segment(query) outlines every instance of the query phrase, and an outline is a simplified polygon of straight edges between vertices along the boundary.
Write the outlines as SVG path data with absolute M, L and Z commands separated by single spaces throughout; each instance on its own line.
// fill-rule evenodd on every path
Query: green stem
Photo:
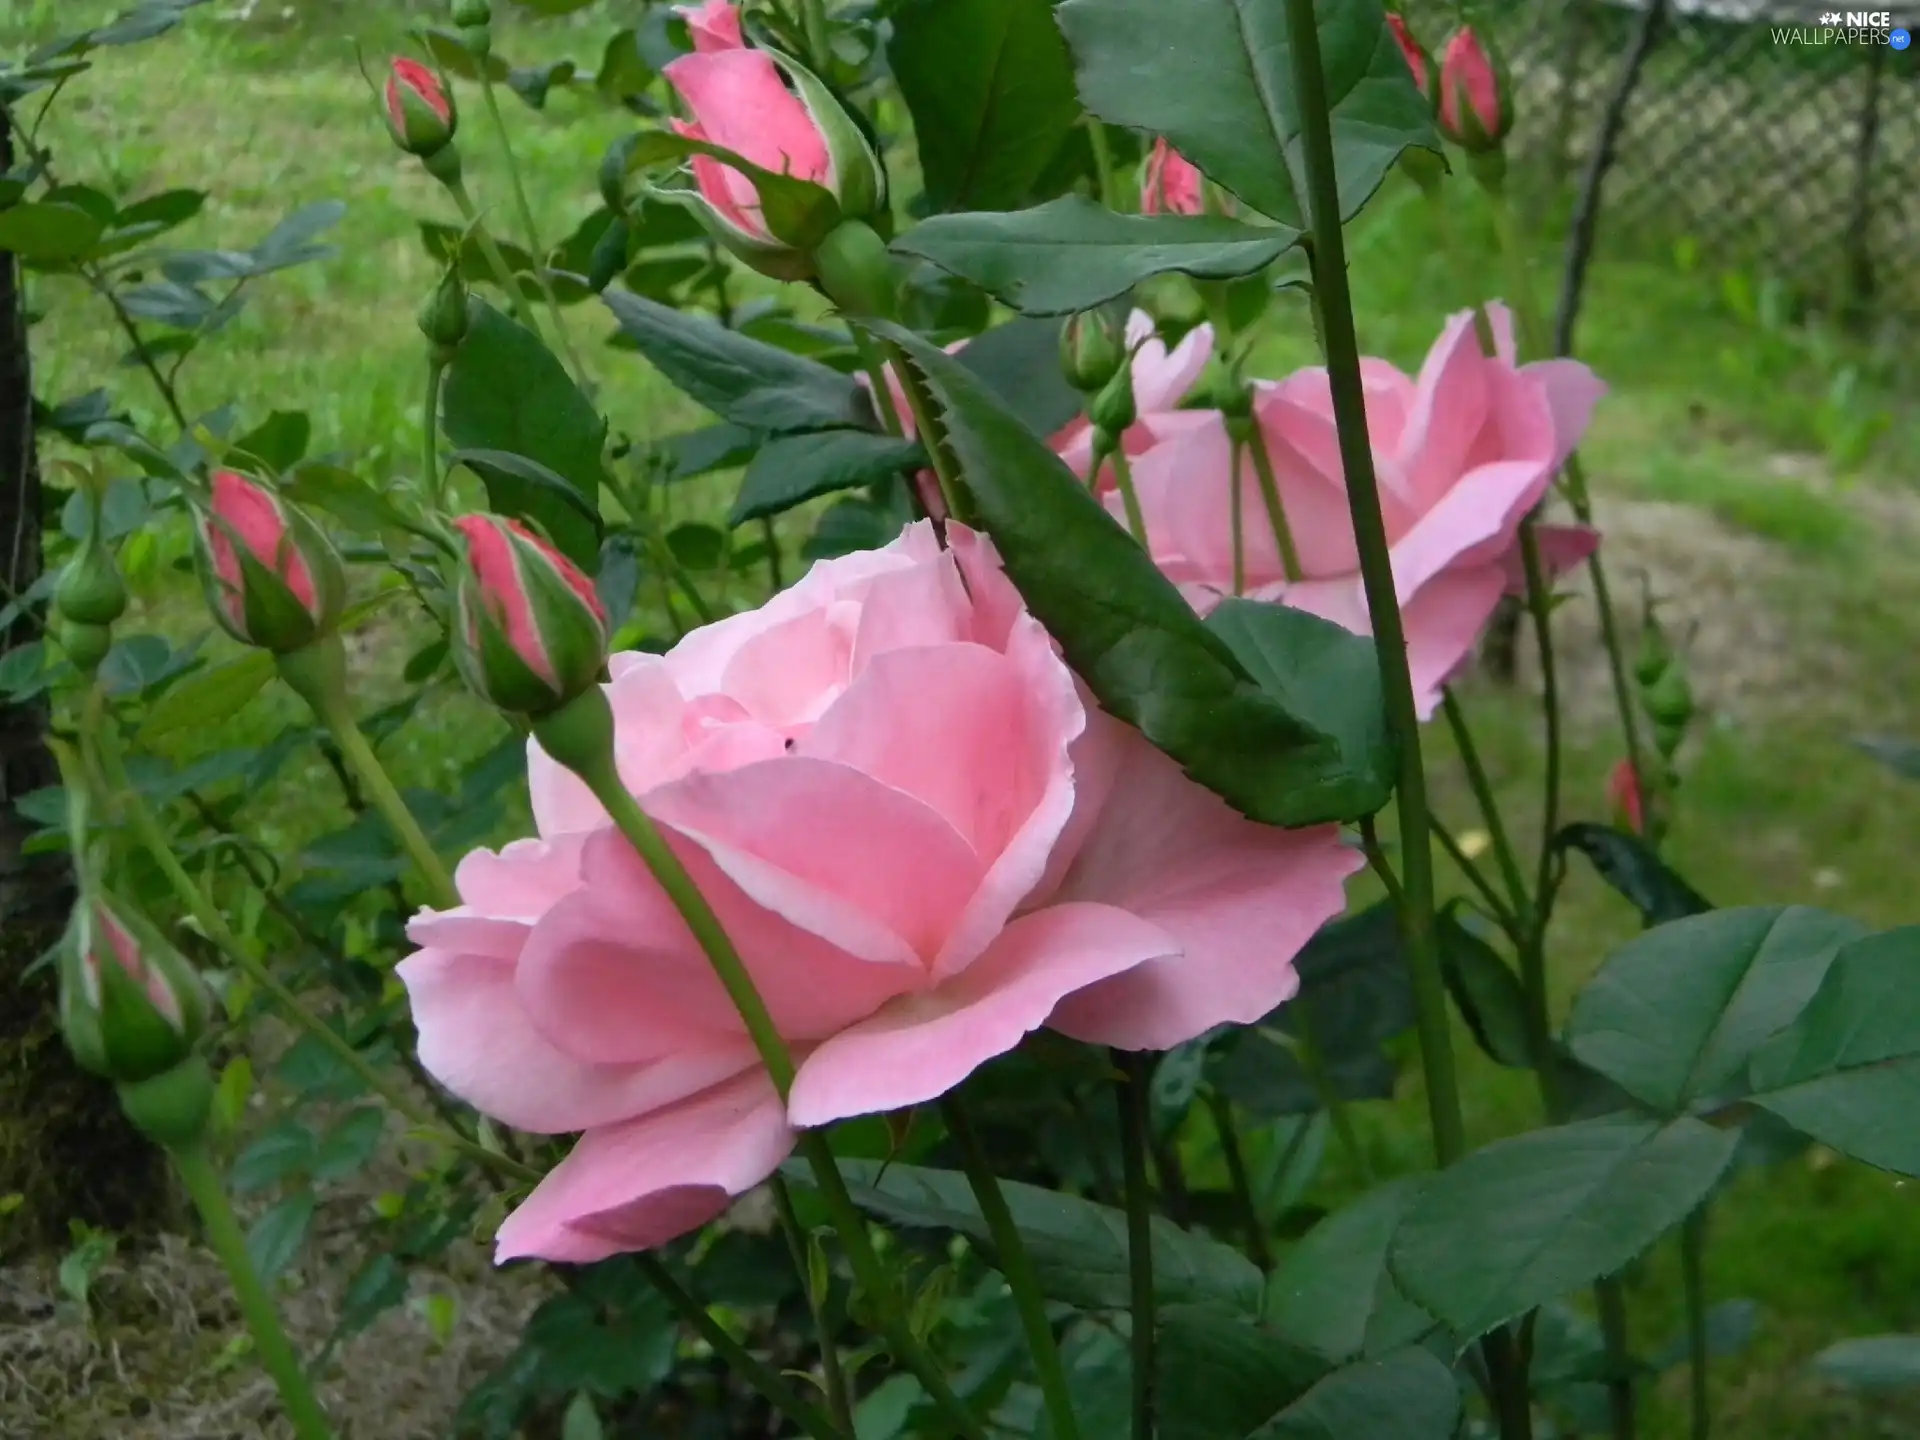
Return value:
M 1531 894 L 1512 845 L 1487 771 L 1480 756 L 1463 708 L 1450 689 L 1443 692 L 1443 711 L 1489 835 L 1496 861 L 1509 892 L 1516 917 L 1525 923 L 1531 907 Z
M 494 82 L 482 68 L 482 87 L 485 103 L 498 136 L 522 230 L 535 264 L 534 274 L 548 309 L 563 356 L 577 383 L 584 389 L 590 389 L 590 378 L 574 346 L 561 308 L 544 263 L 546 251 L 540 237 L 511 142 L 510 133 L 499 105 Z
M 1295 1005 L 1289 1011 L 1295 1032 L 1295 1054 L 1322 1106 L 1328 1113 L 1338 1140 L 1362 1189 L 1370 1189 L 1374 1182 L 1372 1167 L 1353 1122 L 1351 1113 L 1328 1072 L 1320 1051 L 1314 1042 L 1307 1005 Z
M 1283 506 L 1271 457 L 1260 425 L 1249 416 L 1241 425 L 1245 433 L 1245 442 L 1252 457 L 1263 500 L 1282 562 L 1284 575 L 1289 583 L 1298 583 L 1303 573 L 1294 538 Z
M 1230 1101 L 1216 1090 L 1208 1090 L 1206 1099 L 1227 1168 L 1231 1187 L 1242 1214 L 1250 1258 L 1264 1271 L 1272 1268 L 1273 1256 L 1253 1193 Z
M 1088 116 L 1086 121 L 1101 201 L 1110 209 L 1118 210 L 1117 181 L 1109 142 L 1104 123 L 1095 117 Z
M 1115 445 L 1109 455 L 1104 457 L 1096 452 L 1093 474 L 1096 484 L 1103 459 L 1111 458 L 1117 486 L 1121 496 L 1129 530 L 1142 549 L 1150 551 L 1145 519 L 1134 482 L 1129 461 L 1125 453 L 1124 440 Z
M 851 1435 L 854 1431 L 853 1412 L 845 1372 L 827 1317 L 827 1295 L 816 1293 L 809 1261 L 808 1237 L 792 1201 L 790 1189 L 777 1173 L 770 1184 L 795 1267 L 806 1294 L 821 1354 L 824 1389 L 834 1421 L 839 1430 Z
M 1390 724 L 1399 746 L 1399 836 L 1404 855 L 1404 901 L 1400 913 L 1409 954 L 1434 1147 L 1440 1164 L 1449 1165 L 1465 1150 L 1465 1130 L 1436 941 L 1433 872 L 1427 793 L 1418 719 L 1381 504 L 1374 473 L 1350 297 L 1326 91 L 1313 0 L 1285 0 L 1307 175 L 1313 243 L 1310 250 L 1344 473 Z
M 507 303 L 516 320 L 536 335 L 540 333 L 538 324 L 520 289 L 516 279 L 492 236 L 482 222 L 476 205 L 462 180 L 457 175 L 443 182 L 462 214 L 495 280 L 504 290 Z
M 791 1054 L 730 937 L 687 870 L 618 775 L 613 756 L 614 718 L 603 690 L 594 686 L 554 713 L 534 720 L 533 733 L 550 755 L 578 775 L 607 812 L 686 923 L 726 991 L 778 1093 L 784 1099 L 790 1089 L 795 1072 Z
M 817 1130 L 800 1132 L 799 1147 L 812 1168 L 818 1191 L 846 1251 L 856 1279 L 879 1313 L 883 1338 L 895 1356 L 911 1370 L 935 1403 L 946 1412 L 948 1423 L 969 1440 L 987 1440 L 984 1425 L 955 1394 L 934 1359 L 912 1333 L 886 1271 L 874 1249 L 864 1221 L 852 1199 L 823 1132 Z
M 638 1252 L 634 1257 L 641 1271 L 677 1314 L 692 1327 L 725 1363 L 771 1405 L 813 1440 L 852 1440 L 852 1427 L 837 1425 L 820 1408 L 793 1390 L 782 1377 L 744 1348 L 672 1274 L 661 1260 L 649 1252 Z
M 439 909 L 456 909 L 462 902 L 449 872 L 425 835 L 359 727 L 346 697 L 344 649 L 337 634 L 324 636 L 300 650 L 276 657 L 283 680 L 304 699 L 339 749 L 343 762 L 357 775 L 370 802 L 407 853 L 430 890 L 432 904 Z
M 1711 1415 L 1707 1365 L 1708 1355 L 1707 1310 L 1704 1269 L 1709 1206 L 1704 1203 L 1683 1224 L 1680 1237 L 1681 1256 L 1689 1345 L 1691 1440 L 1707 1440 L 1710 1431 Z
M 1488 1333 L 1482 1340 L 1481 1352 L 1485 1361 L 1497 1415 L 1500 1440 L 1532 1440 L 1532 1419 L 1527 1368 L 1518 1352 L 1512 1331 L 1504 1325 Z
M 1001 1269 L 1009 1285 L 1028 1342 L 1054 1440 L 1077 1440 L 1079 1430 L 1065 1373 L 1043 1293 L 1029 1253 L 986 1154 L 957 1096 L 951 1093 L 940 1102 L 943 1119 L 960 1152 L 962 1164 L 986 1222 Z
M 1432 833 L 1476 890 L 1501 929 L 1517 944 L 1524 943 L 1528 932 L 1510 910 L 1506 901 L 1446 827 L 1436 820 L 1432 823 Z
M 246 1241 L 229 1202 L 223 1180 L 211 1162 L 202 1143 L 173 1148 L 171 1154 L 183 1182 L 204 1223 L 208 1242 L 226 1270 L 261 1363 L 278 1388 L 286 1416 L 300 1440 L 331 1440 L 332 1431 L 325 1414 L 315 1398 L 309 1380 L 280 1323 L 275 1306 L 247 1252 Z
M 1132 1383 L 1132 1440 L 1154 1440 L 1156 1400 L 1156 1315 L 1151 1220 L 1151 1198 L 1147 1177 L 1147 1154 L 1150 1119 L 1150 1058 L 1142 1053 L 1115 1051 L 1112 1056 L 1121 1073 L 1118 1092 L 1130 1277 Z
M 1550 915 L 1553 840 L 1558 828 L 1563 744 L 1556 661 L 1552 635 L 1552 596 L 1541 555 L 1534 521 L 1531 516 L 1521 523 L 1520 540 L 1526 584 L 1526 598 L 1535 632 L 1543 692 L 1542 708 L 1545 731 L 1545 770 L 1540 858 L 1532 917 L 1534 940 L 1522 956 L 1523 968 L 1536 973 L 1522 975 L 1528 987 L 1530 1022 L 1544 1031 L 1548 1028 L 1544 950 L 1544 939 Z
M 1637 1432 L 1636 1407 L 1630 1356 L 1630 1339 L 1623 1291 L 1617 1278 L 1609 1277 L 1597 1282 L 1594 1287 L 1604 1346 L 1608 1398 L 1612 1440 L 1635 1440 Z
M 446 366 L 436 358 L 429 358 L 423 420 L 422 455 L 424 493 L 436 509 L 443 504 L 443 479 L 438 462 L 438 429 L 442 383 Z

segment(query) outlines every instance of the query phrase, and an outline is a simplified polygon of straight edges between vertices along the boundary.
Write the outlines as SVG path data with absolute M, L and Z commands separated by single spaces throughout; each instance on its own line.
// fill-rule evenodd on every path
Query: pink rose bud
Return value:
M 477 694 L 507 712 L 538 717 L 559 708 L 597 683 L 605 665 L 609 639 L 608 617 L 591 580 L 550 544 L 515 520 L 492 514 L 472 514 L 453 522 L 466 546 L 466 564 L 458 585 L 453 654 L 464 676 Z
M 691 20 L 697 49 L 667 65 L 662 71 L 692 116 L 691 121 L 673 121 L 676 133 L 732 153 L 758 169 L 818 184 L 834 197 L 842 220 L 861 220 L 882 209 L 885 197 L 884 170 L 864 135 L 821 80 L 789 57 L 736 43 L 738 15 L 721 20 L 710 3 Z M 754 178 L 713 154 L 691 156 L 694 189 L 657 193 L 692 210 L 714 237 L 750 266 L 776 279 L 812 279 L 813 265 L 807 250 L 823 236 L 776 235 L 764 212 Z
M 202 586 L 217 622 L 237 641 L 281 654 L 298 650 L 331 632 L 345 603 L 345 574 L 339 555 L 317 524 L 261 481 L 224 469 L 213 476 L 210 506 L 201 511 L 198 532 Z
M 1623 758 L 1616 765 L 1609 776 L 1608 791 L 1616 824 L 1637 835 L 1646 834 L 1646 814 L 1643 794 L 1639 779 L 1631 762 Z
M 1198 215 L 1204 213 L 1203 178 L 1200 171 L 1170 146 L 1163 136 L 1156 140 L 1146 165 L 1141 205 L 1142 213 L 1149 215 L 1168 213 L 1173 214 Z
M 1389 12 L 1386 17 L 1388 26 L 1406 61 L 1420 93 L 1431 102 L 1435 99 L 1434 73 L 1435 68 L 1433 58 L 1415 38 L 1403 17 L 1396 13 Z
M 453 102 L 437 75 L 425 65 L 413 59 L 402 57 L 393 59 L 385 91 L 386 120 L 395 143 L 406 153 L 423 158 L 436 154 L 453 139 L 457 122 Z
M 188 963 L 142 920 L 102 896 L 83 898 L 74 913 L 62 968 L 61 1007 L 63 1028 L 76 1059 L 88 1069 L 122 1083 L 137 1083 L 169 1071 L 188 1057 L 205 1026 L 208 1010 L 204 988 Z
M 1448 41 L 1440 61 L 1438 115 L 1439 127 L 1445 138 L 1473 155 L 1497 151 L 1511 127 L 1512 118 L 1506 82 L 1482 40 L 1470 26 L 1463 26 Z
M 731 0 L 707 0 L 701 5 L 675 7 L 675 13 L 686 23 L 696 53 L 705 54 L 745 48 L 739 12 Z

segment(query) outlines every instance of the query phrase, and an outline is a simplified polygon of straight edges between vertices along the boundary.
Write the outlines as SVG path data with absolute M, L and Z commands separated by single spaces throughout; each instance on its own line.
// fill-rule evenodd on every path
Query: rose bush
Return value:
M 1430 716 L 1449 677 L 1466 661 L 1503 594 L 1525 590 L 1519 529 L 1582 436 L 1604 387 L 1587 366 L 1567 359 L 1517 364 L 1511 314 L 1498 303 L 1486 307 L 1495 352 L 1483 353 L 1471 311 L 1452 317 L 1415 378 L 1380 359 L 1362 359 L 1369 431 L 1420 712 Z M 1233 591 L 1237 562 L 1247 595 L 1306 610 L 1363 635 L 1371 632 L 1346 494 L 1326 370 L 1317 368 L 1256 386 L 1254 415 L 1273 461 L 1281 518 L 1273 520 L 1252 465 L 1242 461 L 1236 502 L 1232 442 L 1224 422 L 1183 426 L 1135 460 L 1135 478 L 1153 558 L 1203 612 Z M 1540 526 L 1536 528 L 1547 570 L 1557 572 L 1590 555 L 1599 537 L 1584 526 Z M 1297 550 L 1300 574 L 1287 575 L 1276 526 L 1283 522 Z M 1238 557 L 1234 545 L 1236 507 L 1242 536 Z M 1117 495 L 1106 502 L 1117 517 L 1124 514 Z
M 529 763 L 538 838 L 470 855 L 457 873 L 463 906 L 416 916 L 408 930 L 420 950 L 402 964 L 427 1070 L 480 1110 L 524 1131 L 586 1134 L 499 1231 L 498 1256 L 580 1261 L 659 1244 L 704 1222 L 767 1176 L 792 1149 L 792 1129 L 931 1101 L 1043 1023 L 1081 1040 L 1130 1049 L 1168 1049 L 1221 1024 L 1255 1020 L 1295 992 L 1294 954 L 1343 903 L 1343 882 L 1361 863 L 1333 826 L 1281 832 L 1244 821 L 1131 730 L 1094 709 L 998 567 L 990 542 L 954 525 L 945 551 L 924 522 L 884 549 L 829 560 L 763 607 L 694 632 L 664 656 L 620 654 L 611 665 L 617 765 L 728 930 L 799 1064 L 785 1108 L 692 934 L 585 786 L 534 746 Z

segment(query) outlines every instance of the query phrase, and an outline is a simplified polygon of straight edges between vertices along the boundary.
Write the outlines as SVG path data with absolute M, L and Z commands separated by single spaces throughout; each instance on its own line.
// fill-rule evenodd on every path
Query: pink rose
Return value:
M 1470 311 L 1452 316 L 1416 380 L 1381 359 L 1361 360 L 1374 458 L 1420 712 L 1430 716 L 1446 681 L 1470 653 L 1504 592 L 1524 589 L 1518 534 L 1521 519 L 1545 497 L 1552 479 L 1578 442 L 1605 387 L 1586 366 L 1567 359 L 1516 366 L 1511 314 L 1501 304 L 1489 304 L 1497 354 L 1482 354 Z M 1371 631 L 1350 520 L 1326 371 L 1317 367 L 1259 388 L 1255 411 L 1275 468 L 1282 507 L 1304 574 L 1290 584 L 1251 462 L 1243 462 L 1241 484 L 1245 581 L 1252 598 L 1280 600 L 1366 634 Z M 1230 442 L 1223 424 L 1211 423 L 1163 441 L 1134 463 L 1135 478 L 1153 556 L 1204 613 L 1232 588 L 1234 570 Z M 1542 526 L 1537 530 L 1548 569 L 1562 570 L 1591 554 L 1598 537 L 1585 529 Z
M 1157 138 L 1147 160 L 1143 182 L 1141 210 L 1146 215 L 1169 214 L 1198 215 L 1204 213 L 1203 178 L 1200 171 L 1170 146 L 1166 138 Z
M 1442 52 L 1439 71 L 1438 122 L 1444 137 L 1472 153 L 1497 149 L 1512 126 L 1512 116 L 1504 80 L 1484 42 L 1471 26 L 1463 26 L 1451 36 Z
M 676 133 L 717 145 L 764 169 L 836 189 L 826 138 L 800 99 L 788 89 L 775 62 L 763 51 L 745 48 L 697 50 L 672 62 L 662 71 L 692 113 L 693 121 L 672 121 Z M 690 159 L 698 191 L 722 219 L 753 242 L 777 244 L 763 217 L 757 190 L 749 178 L 714 157 L 696 154 Z
M 799 1065 L 784 1109 L 717 980 L 677 912 L 580 782 L 533 747 L 529 775 L 539 838 L 469 855 L 456 873 L 463 906 L 415 916 L 409 934 L 421 949 L 402 963 L 426 1068 L 458 1095 L 512 1127 L 539 1133 L 585 1132 L 572 1152 L 501 1227 L 497 1255 L 582 1262 L 657 1245 L 703 1223 L 768 1176 L 792 1149 L 794 1129 L 931 1101 L 1042 1024 L 1093 1043 L 1140 1049 L 1174 1046 L 1220 1023 L 1253 1021 L 1297 990 L 1292 958 L 1319 924 L 1342 908 L 1344 882 L 1360 860 L 1332 827 L 1287 832 L 1246 822 L 1133 731 L 1093 707 L 978 535 L 954 524 L 944 552 L 924 522 L 884 549 L 828 560 L 761 608 L 695 631 L 665 656 L 620 654 L 610 664 L 618 769 L 721 918 Z

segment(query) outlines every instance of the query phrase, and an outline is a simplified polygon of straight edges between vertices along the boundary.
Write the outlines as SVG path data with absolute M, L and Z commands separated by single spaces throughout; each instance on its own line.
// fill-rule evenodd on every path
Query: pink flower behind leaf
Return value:
M 1394 39 L 1405 59 L 1422 96 L 1432 101 L 1434 97 L 1434 63 L 1432 58 L 1416 39 L 1402 16 L 1389 11 L 1386 20 Z
M 1640 780 L 1630 760 L 1623 758 L 1616 764 L 1609 776 L 1608 791 L 1616 822 L 1634 834 L 1643 836 L 1646 832 L 1646 812 Z
M 1524 586 L 1518 530 L 1582 436 L 1604 387 L 1586 366 L 1566 359 L 1516 366 L 1511 316 L 1504 306 L 1490 304 L 1496 354 L 1482 353 L 1470 311 L 1453 316 L 1416 378 L 1377 358 L 1361 362 L 1372 448 L 1420 713 L 1430 716 L 1448 679 L 1469 656 L 1502 595 Z M 1248 595 L 1300 607 L 1363 634 L 1370 632 L 1326 372 L 1316 367 L 1259 388 L 1254 410 L 1275 469 L 1282 511 L 1296 548 L 1302 574 L 1290 583 L 1252 464 L 1243 464 L 1240 479 L 1244 574 Z M 1134 462 L 1134 475 L 1155 560 L 1204 612 L 1231 591 L 1235 572 L 1231 444 L 1218 420 L 1166 438 Z M 1565 568 L 1591 553 L 1598 536 L 1579 528 L 1540 526 L 1535 529 L 1549 569 Z
M 696 53 L 706 53 L 743 48 L 745 44 L 739 12 L 731 0 L 708 0 L 699 6 L 677 6 L 674 11 L 686 22 Z
M 1163 136 L 1155 140 L 1145 168 L 1141 204 L 1142 213 L 1149 215 L 1164 214 L 1198 215 L 1204 213 L 1204 181 L 1200 171 L 1170 146 Z
M 618 769 L 721 919 L 799 1065 L 789 1104 L 783 1107 L 703 953 L 660 888 L 581 782 L 532 747 L 529 779 L 539 838 L 469 855 L 456 873 L 462 906 L 415 916 L 408 932 L 420 949 L 401 964 L 429 1072 L 480 1110 L 517 1129 L 582 1137 L 500 1230 L 497 1255 L 580 1262 L 660 1244 L 703 1223 L 770 1174 L 793 1148 L 793 1129 L 930 1102 L 1043 1024 L 1091 1042 L 1145 1050 L 1176 1045 L 1218 1024 L 1256 1020 L 1298 988 L 1291 959 L 1320 923 L 1338 911 L 1357 858 L 1332 827 L 1287 832 L 1246 822 L 1130 729 L 1095 709 L 1006 578 L 988 541 L 954 523 L 944 551 L 924 521 L 883 549 L 828 560 L 762 607 L 692 632 L 667 655 L 620 654 L 610 664 Z

